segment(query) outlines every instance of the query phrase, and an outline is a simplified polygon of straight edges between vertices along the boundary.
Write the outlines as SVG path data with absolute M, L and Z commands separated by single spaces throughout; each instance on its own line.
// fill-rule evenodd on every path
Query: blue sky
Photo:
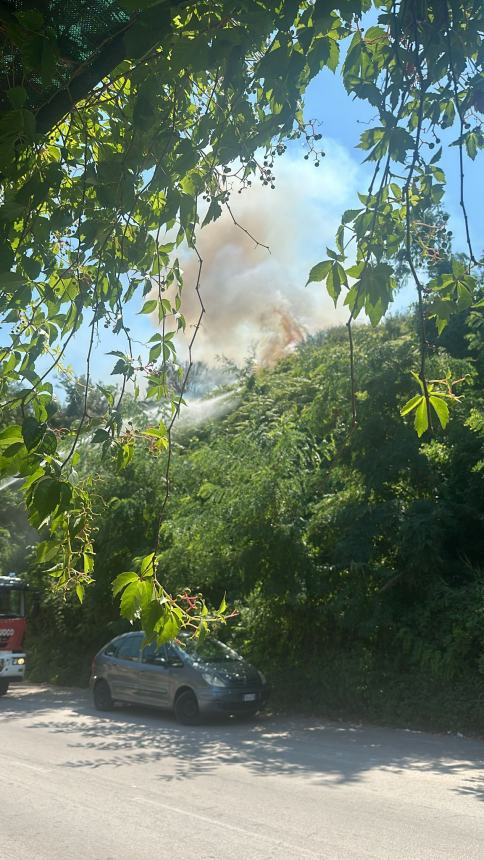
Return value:
M 261 188 L 246 197 L 235 195 L 234 204 L 239 220 L 263 242 L 270 242 L 272 253 L 270 260 L 260 249 L 255 250 L 222 218 L 200 235 L 202 255 L 206 261 L 202 288 L 207 299 L 208 313 L 194 356 L 211 362 L 222 352 L 240 361 L 258 342 L 261 352 L 279 349 L 282 335 L 280 312 L 294 317 L 301 330 L 309 331 L 336 324 L 347 317 L 341 309 L 335 310 L 319 284 L 303 291 L 309 268 L 325 256 L 325 245 L 331 243 L 342 210 L 358 205 L 357 191 L 365 191 L 371 168 L 363 163 L 365 153 L 357 148 L 360 134 L 374 117 L 372 107 L 348 96 L 338 75 L 325 70 L 312 83 L 306 97 L 305 118 L 319 120 L 326 156 L 318 172 L 305 160 L 302 144 L 291 144 L 286 155 L 276 162 L 277 191 Z M 455 250 L 465 250 L 465 236 L 459 201 L 458 148 L 448 146 L 456 135 L 455 129 L 441 134 L 444 152 L 442 165 L 447 177 L 447 190 L 443 203 L 450 216 Z M 466 159 L 466 199 L 475 251 L 481 253 L 483 178 L 481 163 Z M 111 349 L 123 349 L 119 339 L 101 327 L 92 363 L 94 379 L 108 379 L 114 358 L 105 354 Z M 148 317 L 137 315 L 138 305 L 133 302 L 126 314 L 135 339 L 147 341 L 156 330 Z M 81 330 L 66 359 L 78 375 L 84 371 L 87 331 Z M 394 310 L 402 310 L 414 299 L 410 288 L 403 288 L 393 306 Z M 193 259 L 188 254 L 181 259 L 188 286 L 193 275 Z M 189 322 L 195 319 L 197 310 L 190 298 L 187 285 L 186 309 Z
M 374 115 L 374 111 L 365 103 L 348 95 L 338 74 L 334 75 L 329 70 L 324 70 L 314 80 L 310 86 L 306 98 L 306 116 L 322 120 L 322 133 L 356 154 L 357 158 L 363 160 L 365 152 L 354 149 L 358 142 L 359 136 Z M 456 128 L 439 133 L 443 149 L 441 166 L 446 174 L 447 184 L 446 194 L 443 202 L 452 220 L 456 250 L 465 250 L 465 235 L 459 202 L 460 196 L 460 177 L 458 163 L 458 148 L 449 146 L 457 136 Z M 465 197 L 472 228 L 472 241 L 478 254 L 484 246 L 482 238 L 483 214 L 484 175 L 479 155 L 474 162 L 467 158 L 465 162 Z

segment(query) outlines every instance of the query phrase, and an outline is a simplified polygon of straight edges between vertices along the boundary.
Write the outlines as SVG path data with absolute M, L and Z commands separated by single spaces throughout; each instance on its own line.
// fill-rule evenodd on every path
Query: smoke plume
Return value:
M 235 226 L 228 211 L 198 234 L 197 248 L 203 260 L 201 290 L 206 313 L 194 347 L 194 358 L 212 364 L 220 354 L 240 364 L 253 352 L 259 364 L 270 365 L 293 348 L 308 334 L 337 324 L 348 316 L 342 308 L 335 309 L 322 283 L 305 286 L 309 269 L 313 264 L 326 257 L 326 245 L 334 247 L 334 236 L 343 210 L 354 204 L 357 166 L 344 149 L 331 143 L 330 152 L 318 169 L 302 158 L 286 155 L 275 163 L 276 190 L 256 185 L 232 197 L 231 207 L 236 220 L 260 242 L 270 247 L 270 252 L 258 245 L 241 229 Z M 187 320 L 186 337 L 190 337 L 200 309 L 194 287 L 197 279 L 198 259 L 193 252 L 185 250 L 180 259 L 184 275 L 182 310 Z

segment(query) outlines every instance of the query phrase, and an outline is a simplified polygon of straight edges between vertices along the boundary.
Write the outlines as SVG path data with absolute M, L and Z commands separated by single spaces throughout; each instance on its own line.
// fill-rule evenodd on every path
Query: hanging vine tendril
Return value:
M 201 598 L 172 597 L 165 592 L 158 566 L 161 524 L 168 496 L 173 426 L 180 409 L 192 362 L 192 351 L 204 312 L 200 261 L 196 284 L 184 284 L 177 253 L 183 244 L 196 249 L 197 228 L 214 221 L 227 209 L 236 229 L 250 230 L 239 223 L 231 197 L 258 177 L 269 193 L 278 173 L 275 161 L 292 141 L 300 139 L 315 162 L 320 157 L 320 133 L 303 118 L 303 97 L 311 80 L 324 68 L 340 73 L 348 93 L 368 103 L 379 118 L 362 133 L 359 146 L 376 168 L 360 208 L 346 211 L 326 259 L 312 267 L 308 280 L 322 282 L 334 301 L 347 305 L 350 366 L 351 425 L 357 422 L 357 371 L 352 325 L 363 312 L 375 326 L 393 301 L 400 266 L 413 278 L 418 297 L 420 366 L 414 377 L 421 391 L 402 408 L 402 414 L 414 413 L 418 433 L 447 420 L 452 388 L 426 378 L 427 323 L 432 316 L 440 332 L 454 313 L 473 304 L 476 264 L 464 191 L 464 158 L 475 158 L 484 141 L 479 116 L 483 102 L 480 72 L 483 8 L 478 0 L 346 0 L 237 4 L 230 0 L 153 3 L 140 1 L 79 60 L 73 71 L 65 72 L 66 29 L 46 3 L 44 13 L 27 7 L 6 16 L 1 36 L 5 55 L 15 58 L 4 79 L 4 98 L 0 105 L 0 312 L 6 337 L 0 349 L 0 390 L 5 424 L 0 432 L 0 470 L 5 475 L 21 474 L 31 523 L 49 533 L 38 549 L 38 562 L 47 565 L 62 587 L 76 587 L 80 600 L 93 575 L 92 481 L 74 476 L 84 440 L 91 442 L 117 469 L 128 466 L 137 443 L 166 458 L 166 492 L 152 551 L 117 579 L 114 588 L 126 618 L 140 617 L 148 635 L 169 637 L 186 624 L 204 632 L 211 616 Z M 466 266 L 449 259 L 448 272 L 423 280 L 429 257 L 437 254 L 438 230 L 424 242 L 421 226 L 445 193 L 440 150 L 432 154 L 437 132 L 449 134 L 456 125 L 460 194 L 469 258 Z M 88 331 L 81 417 L 68 428 L 56 429 L 53 372 L 62 367 L 71 344 Z M 116 396 L 107 390 L 104 416 L 89 414 L 93 353 L 100 326 L 121 337 L 120 348 L 113 351 L 112 376 L 119 381 Z M 177 394 L 167 372 L 168 363 L 177 365 L 176 342 L 187 326 L 182 311 L 182 290 L 195 289 L 201 311 L 190 338 L 188 370 Z M 126 430 L 121 411 L 128 389 L 159 405 L 164 417 L 152 428 Z M 147 344 L 135 341 L 126 315 L 133 302 L 140 313 L 155 315 L 160 328 Z M 364 14 L 372 8 L 378 21 L 366 30 Z M 224 620 L 225 605 L 212 616 Z

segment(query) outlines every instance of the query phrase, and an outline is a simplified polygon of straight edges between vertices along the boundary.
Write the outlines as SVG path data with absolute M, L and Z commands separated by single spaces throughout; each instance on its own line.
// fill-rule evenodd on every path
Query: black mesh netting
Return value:
M 40 2 L 29 2 L 25 0 L 4 0 L 0 5 L 0 101 L 5 104 L 5 92 L 12 87 L 23 86 L 28 92 L 28 107 L 35 111 L 59 91 L 66 88 L 92 58 L 104 50 L 108 50 L 113 37 L 125 29 L 130 20 L 130 13 L 124 9 L 114 0 L 44 0 Z M 48 43 L 38 39 L 20 38 L 21 48 L 12 43 L 11 30 L 18 23 L 25 26 L 23 18 L 15 19 L 18 12 L 29 15 L 39 13 L 57 43 L 58 55 L 51 51 L 50 56 L 42 57 L 42 50 L 48 52 Z M 29 51 L 35 52 L 33 65 L 45 66 L 45 75 L 26 72 L 25 56 L 29 57 Z

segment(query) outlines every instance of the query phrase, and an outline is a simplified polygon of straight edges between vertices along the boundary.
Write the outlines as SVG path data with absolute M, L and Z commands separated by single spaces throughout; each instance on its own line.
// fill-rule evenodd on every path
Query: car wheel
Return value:
M 0 682 L 0 696 L 2 696 L 6 694 L 8 690 L 9 686 L 9 681 L 5 679 L 1 679 Z
M 106 711 L 113 709 L 113 702 L 110 689 L 108 683 L 103 680 L 99 680 L 94 687 L 94 703 L 97 710 Z
M 175 715 L 178 721 L 179 722 L 184 725 L 196 725 L 199 721 L 200 713 L 197 699 L 194 693 L 190 690 L 186 690 L 177 697 L 175 704 Z

